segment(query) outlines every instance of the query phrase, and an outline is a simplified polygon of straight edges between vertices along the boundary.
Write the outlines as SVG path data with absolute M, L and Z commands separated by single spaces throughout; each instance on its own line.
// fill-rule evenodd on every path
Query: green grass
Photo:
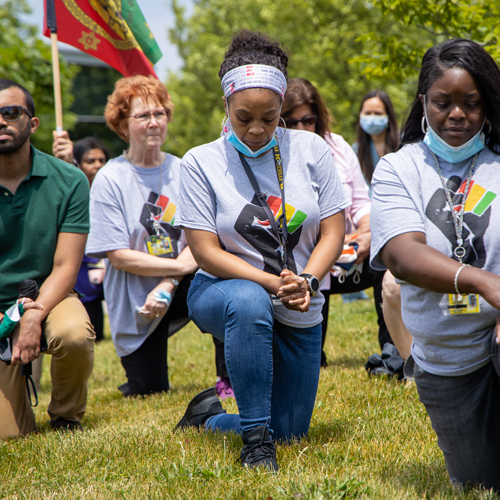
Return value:
M 339 296 L 331 300 L 327 354 L 330 366 L 322 371 L 315 409 L 308 438 L 298 443 L 278 447 L 279 473 L 274 475 L 266 472 L 245 470 L 236 462 L 241 448 L 241 438 L 235 435 L 208 434 L 194 430 L 173 434 L 172 430 L 182 415 L 189 400 L 198 392 L 215 383 L 214 351 L 211 336 L 200 334 L 192 324 L 170 339 L 168 353 L 172 388 L 171 393 L 144 398 L 124 399 L 116 388 L 124 381 L 124 373 L 110 339 L 96 345 L 95 368 L 90 382 L 88 408 L 83 424 L 84 433 L 62 434 L 49 430 L 46 410 L 50 395 L 49 359 L 45 360 L 39 406 L 36 410 L 39 433 L 27 437 L 0 441 L 0 498 L 98 499 L 265 499 L 491 499 L 499 497 L 487 492 L 475 490 L 466 493 L 455 492 L 449 484 L 444 461 L 424 408 L 419 402 L 415 386 L 367 377 L 364 364 L 369 355 L 378 350 L 376 319 L 372 300 L 343 305 Z M 234 400 L 223 404 L 229 412 L 237 411 Z

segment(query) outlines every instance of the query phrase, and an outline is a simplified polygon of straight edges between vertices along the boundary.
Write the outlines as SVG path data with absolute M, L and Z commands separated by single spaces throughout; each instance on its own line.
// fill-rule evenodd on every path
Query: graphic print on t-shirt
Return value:
M 261 206 L 255 194 L 252 201 L 243 208 L 235 223 L 234 228 L 240 235 L 262 255 L 264 262 L 264 271 L 278 276 L 282 269 L 282 264 L 279 243 L 274 235 L 273 230 L 265 211 Z M 288 267 L 294 274 L 298 272 L 293 254 L 293 250 L 299 242 L 302 231 L 302 225 L 307 217 L 305 213 L 286 203 L 285 205 L 288 233 L 287 249 L 288 261 Z M 267 202 L 277 221 L 282 213 L 281 197 L 268 196 Z
M 157 235 L 153 225 L 153 220 L 160 222 L 163 231 L 161 232 L 165 239 L 166 245 L 171 251 L 163 253 L 154 254 L 162 257 L 173 258 L 177 258 L 178 254 L 178 247 L 177 243 L 181 236 L 181 229 L 172 226 L 175 220 L 176 206 L 167 196 L 161 195 L 151 191 L 149 195 L 148 200 L 143 206 L 140 218 L 140 221 L 147 231 L 149 236 L 144 240 L 148 249 L 149 247 L 148 242 Z M 151 215 L 154 216 L 152 221 Z
M 463 228 L 463 237 L 466 253 L 463 262 L 479 268 L 484 266 L 486 259 L 486 254 L 483 237 L 489 225 L 491 214 L 491 204 L 497 195 L 471 180 L 469 188 L 469 193 L 464 207 Z M 426 217 L 435 224 L 452 244 L 452 253 L 458 245 L 452 215 L 448 205 L 444 190 L 440 188 L 433 194 L 426 208 Z M 459 212 L 465 191 L 466 181 L 457 176 L 451 176 L 446 186 L 452 194 L 451 198 L 454 205 L 454 210 Z

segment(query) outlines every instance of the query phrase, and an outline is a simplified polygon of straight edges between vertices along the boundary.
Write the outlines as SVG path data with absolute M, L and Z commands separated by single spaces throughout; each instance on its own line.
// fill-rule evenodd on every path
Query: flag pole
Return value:
M 47 26 L 50 30 L 51 34 L 52 50 L 53 85 L 54 89 L 55 114 L 56 118 L 56 132 L 63 132 L 63 123 L 62 102 L 60 78 L 59 55 L 57 43 L 58 39 L 57 34 L 57 27 L 54 0 L 46 0 L 46 11 Z

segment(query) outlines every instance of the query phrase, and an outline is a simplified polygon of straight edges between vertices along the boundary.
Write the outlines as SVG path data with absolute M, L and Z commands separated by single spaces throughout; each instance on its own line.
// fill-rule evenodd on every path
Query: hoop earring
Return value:
M 421 129 L 424 134 L 426 134 L 428 130 L 428 126 L 426 129 L 425 126 L 426 123 L 425 122 L 426 119 L 425 114 L 422 118 L 421 125 Z
M 226 114 L 223 118 L 221 126 L 222 133 L 224 133 L 225 126 L 228 119 L 228 117 Z
M 486 134 L 491 134 L 492 128 L 491 121 L 486 122 L 488 123 L 489 127 L 488 132 L 487 130 Z
M 286 124 L 286 123 L 282 117 L 280 117 L 280 120 L 284 122 L 283 123 L 284 127 L 281 128 L 284 128 L 284 132 L 282 136 L 280 137 L 279 138 L 276 134 L 276 138 L 278 139 L 282 139 L 285 136 L 287 131 Z

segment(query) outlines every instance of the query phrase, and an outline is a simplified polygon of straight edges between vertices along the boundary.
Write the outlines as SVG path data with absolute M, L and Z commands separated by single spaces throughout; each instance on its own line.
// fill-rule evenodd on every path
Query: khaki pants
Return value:
M 60 417 L 70 420 L 80 421 L 86 411 L 87 383 L 93 368 L 95 334 L 85 309 L 76 294 L 72 292 L 53 308 L 42 325 L 48 344 L 47 354 L 52 354 L 51 369 L 52 391 L 48 412 L 51 419 L 56 420 Z M 0 437 L 25 435 L 36 430 L 36 422 L 27 393 L 25 379 L 20 373 L 20 366 L 12 367 L 0 361 Z

